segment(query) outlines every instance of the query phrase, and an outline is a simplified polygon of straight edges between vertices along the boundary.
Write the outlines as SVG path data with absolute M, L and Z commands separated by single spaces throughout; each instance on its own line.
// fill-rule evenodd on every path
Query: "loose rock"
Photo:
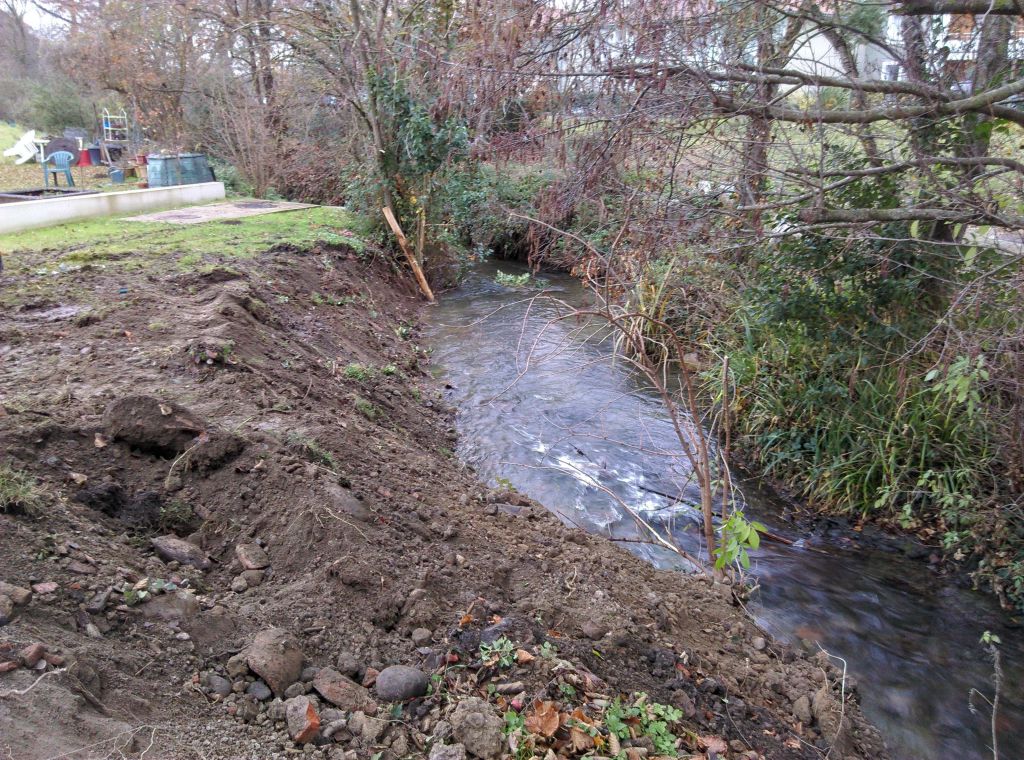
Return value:
M 378 707 L 370 695 L 368 690 L 337 671 L 329 668 L 324 668 L 319 671 L 313 680 L 313 688 L 327 700 L 342 710 L 349 712 L 360 711 L 371 714 L 376 713 Z
M 501 756 L 503 745 L 503 721 L 495 712 L 491 705 L 484 700 L 476 697 L 463 699 L 457 706 L 450 719 L 455 737 L 466 749 L 471 754 L 486 760 L 495 760 Z
M 289 736 L 297 743 L 305 744 L 313 740 L 320 728 L 320 720 L 315 707 L 309 698 L 305 696 L 297 696 L 285 702 L 286 718 Z
M 385 701 L 404 701 L 425 695 L 429 688 L 429 679 L 423 672 L 411 667 L 400 665 L 395 665 L 386 668 L 377 675 L 375 689 L 379 697 Z
M 210 561 L 205 552 L 199 547 L 173 535 L 166 535 L 152 539 L 151 543 L 157 556 L 166 562 L 176 561 L 184 565 L 190 565 L 202 570 L 210 568 Z
M 206 426 L 197 416 L 178 404 L 148 396 L 137 395 L 121 398 L 110 404 L 104 413 L 104 423 L 110 436 L 114 439 L 123 441 L 136 448 L 146 452 L 161 455 L 177 455 L 189 448 L 197 436 L 205 430 Z
M 0 594 L 0 626 L 6 625 L 8 623 L 13 619 L 14 611 L 14 604 L 12 599 L 5 595 Z
M 431 747 L 429 755 L 429 760 L 466 760 L 466 747 L 461 744 L 450 745 L 436 744 Z
M 416 647 L 420 647 L 429 645 L 432 639 L 432 633 L 429 629 L 423 628 L 418 628 L 412 631 L 411 640 Z
M 263 570 L 271 564 L 268 556 L 264 549 L 255 543 L 236 545 L 236 555 L 243 569 L 248 570 Z
M 269 700 L 272 696 L 272 692 L 265 682 L 261 680 L 256 680 L 246 688 L 246 693 L 252 696 L 259 701 L 264 701 Z
M 230 681 L 218 675 L 212 673 L 207 675 L 204 681 L 207 688 L 211 693 L 223 697 L 227 697 L 232 691 L 232 685 Z
M 303 654 L 294 638 L 286 630 L 273 628 L 265 630 L 257 634 L 247 652 L 246 662 L 251 670 L 262 678 L 277 696 L 283 695 L 286 689 L 298 680 L 302 672 Z
M 0 580 L 0 595 L 8 596 L 15 606 L 22 606 L 27 604 L 31 597 L 32 592 L 28 589 L 4 582 Z
M 806 726 L 810 725 L 812 721 L 811 703 L 809 699 L 806 695 L 798 698 L 793 704 L 792 712 L 795 718 Z
M 28 668 L 34 668 L 39 661 L 42 660 L 45 654 L 45 648 L 43 644 L 37 642 L 23 648 L 19 653 L 19 658 L 23 665 Z

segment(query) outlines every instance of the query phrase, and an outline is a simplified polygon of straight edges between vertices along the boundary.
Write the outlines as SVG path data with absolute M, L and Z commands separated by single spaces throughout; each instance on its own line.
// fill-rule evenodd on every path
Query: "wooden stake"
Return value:
M 385 206 L 382 211 L 389 226 L 395 235 L 404 254 L 413 271 L 421 290 L 430 302 L 435 302 L 434 295 L 414 254 L 409 248 L 408 242 L 390 206 Z

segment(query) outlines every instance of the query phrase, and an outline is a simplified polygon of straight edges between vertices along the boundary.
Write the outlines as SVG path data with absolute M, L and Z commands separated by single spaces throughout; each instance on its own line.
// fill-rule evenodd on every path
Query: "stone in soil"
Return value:
M 140 614 L 149 619 L 155 619 L 167 622 L 186 623 L 199 614 L 200 608 L 199 603 L 194 594 L 188 591 L 180 589 L 172 593 L 158 595 L 136 608 Z
M 376 742 L 384 732 L 387 727 L 387 721 L 369 716 L 362 712 L 357 710 L 350 718 L 348 725 L 349 730 L 355 735 L 361 736 L 367 744 L 372 744 Z
M 810 725 L 812 721 L 811 703 L 809 699 L 806 695 L 798 698 L 793 704 L 792 710 L 795 718 L 806 726 Z
M 429 688 L 429 680 L 428 676 L 416 668 L 400 665 L 393 665 L 382 670 L 376 678 L 375 689 L 379 697 L 385 701 L 404 701 L 425 695 Z
M 60 587 L 56 582 L 50 581 L 43 582 L 32 584 L 32 590 L 36 593 L 42 595 L 53 593 Z
M 429 760 L 466 760 L 466 747 L 461 744 L 450 745 L 436 744 L 431 747 L 429 755 Z
M 199 547 L 173 535 L 167 535 L 153 538 L 151 543 L 157 556 L 166 562 L 175 561 L 183 565 L 190 565 L 202 570 L 210 568 L 210 561 L 205 552 Z
M 28 668 L 34 668 L 39 661 L 42 660 L 46 652 L 44 645 L 37 642 L 24 647 L 19 653 L 19 658 L 23 665 Z
M 236 556 L 244 570 L 261 570 L 270 566 L 270 561 L 268 556 L 264 549 L 257 544 L 253 543 L 247 544 L 240 544 L 236 546 Z
M 104 412 L 104 424 L 111 438 L 122 441 L 139 450 L 156 455 L 179 455 L 192 446 L 195 438 L 206 430 L 206 424 L 190 411 L 171 401 L 158 399 L 150 396 L 137 395 L 124 397 L 111 403 Z
M 252 696 L 259 701 L 264 701 L 269 700 L 272 696 L 272 692 L 265 682 L 261 680 L 256 680 L 246 688 L 246 693 Z
M 320 728 L 320 720 L 315 707 L 310 699 L 305 696 L 298 696 L 285 701 L 286 718 L 289 736 L 298 744 L 305 744 L 313 740 Z
M 361 668 L 359 660 L 355 656 L 348 652 L 343 652 L 338 655 L 336 662 L 337 670 L 344 675 L 353 678 L 357 678 Z
M 233 579 L 230 585 L 231 591 L 235 593 L 242 593 L 248 590 L 249 586 L 245 578 L 240 575 Z
M 279 696 L 283 695 L 287 688 L 298 680 L 302 672 L 303 654 L 296 640 L 286 631 L 282 629 L 273 628 L 259 632 L 248 649 L 246 661 L 250 670 L 262 677 L 275 694 Z
M 12 599 L 6 595 L 0 594 L 0 627 L 9 623 L 13 618 L 15 605 Z
M 210 693 L 223 697 L 227 697 L 232 691 L 232 685 L 229 680 L 216 674 L 211 673 L 206 676 L 204 680 L 204 684 Z
M 377 712 L 377 705 L 366 688 L 356 683 L 349 678 L 330 668 L 324 668 L 319 671 L 313 680 L 313 688 L 327 700 L 339 708 L 347 712 L 360 711 L 371 714 Z
M 254 588 L 260 585 L 264 579 L 264 572 L 261 570 L 244 570 L 238 577 L 244 579 L 249 589 L 250 588 Z
M 429 629 L 423 628 L 417 628 L 412 631 L 411 639 L 415 647 L 421 647 L 429 645 L 432 639 L 432 633 Z
M 28 603 L 32 594 L 31 590 L 1 581 L 0 582 L 0 595 L 7 596 L 12 601 L 15 606 L 22 606 Z
M 459 743 L 463 744 L 469 753 L 485 760 L 496 760 L 501 756 L 503 747 L 503 721 L 495 712 L 494 708 L 484 700 L 474 696 L 460 701 L 450 718 L 454 736 Z

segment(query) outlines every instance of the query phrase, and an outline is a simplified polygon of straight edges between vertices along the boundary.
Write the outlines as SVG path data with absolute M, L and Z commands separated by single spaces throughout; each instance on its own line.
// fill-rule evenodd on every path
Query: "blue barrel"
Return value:
M 148 183 L 151 188 L 201 183 L 211 181 L 212 175 L 205 155 L 197 153 L 183 153 L 174 155 L 151 154 L 147 156 L 148 176 Z

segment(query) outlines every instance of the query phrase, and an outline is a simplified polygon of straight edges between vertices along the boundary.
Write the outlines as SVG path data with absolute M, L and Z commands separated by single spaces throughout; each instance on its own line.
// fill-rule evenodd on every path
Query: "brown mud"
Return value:
M 605 540 L 564 526 L 541 506 L 516 493 L 487 489 L 455 457 L 453 421 L 417 339 L 418 303 L 410 284 L 376 256 L 359 257 L 345 247 L 280 248 L 252 260 L 195 274 L 87 267 L 67 274 L 0 274 L 7 308 L 0 317 L 0 463 L 35 477 L 38 500 L 0 509 L 0 581 L 33 592 L 30 599 L 12 599 L 10 622 L 0 628 L 0 758 L 284 758 L 299 754 L 330 758 L 479 757 L 543 757 L 657 757 L 659 751 L 634 717 L 623 741 L 609 738 L 608 723 L 616 697 L 675 706 L 682 716 L 670 722 L 680 757 L 883 758 L 887 753 L 833 660 L 773 643 L 750 621 L 730 589 L 703 578 L 658 571 Z M 411 665 L 430 678 L 429 695 L 416 685 L 373 684 L 377 673 L 394 664 Z M 250 647 L 267 628 L 286 631 L 269 666 Z M 512 722 L 523 717 L 526 728 L 494 749 L 491 721 Z M 515 654 L 492 653 L 511 642 Z

